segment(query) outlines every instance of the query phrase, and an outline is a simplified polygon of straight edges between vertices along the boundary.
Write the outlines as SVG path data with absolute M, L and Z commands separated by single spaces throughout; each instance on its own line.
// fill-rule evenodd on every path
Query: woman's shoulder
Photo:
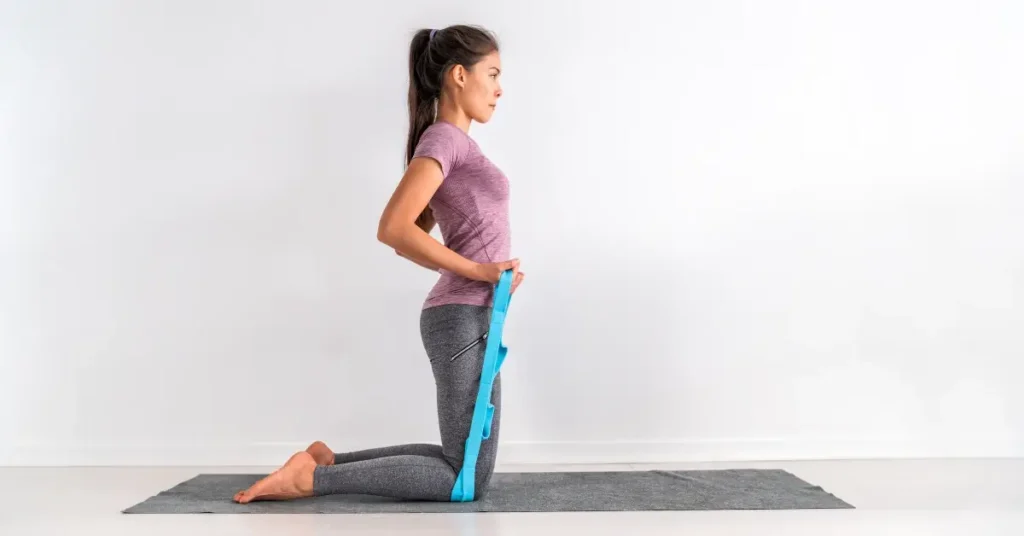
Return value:
M 478 148 L 475 142 L 467 133 L 457 126 L 449 122 L 443 121 L 436 121 L 425 129 L 421 137 L 418 145 L 444 145 L 459 153 L 464 153 Z
M 418 142 L 413 157 L 431 157 L 440 164 L 445 178 L 463 163 L 474 159 L 478 148 L 468 135 L 454 124 L 442 121 L 436 121 L 425 129 Z
M 436 121 L 426 128 L 423 135 L 429 134 L 450 137 L 453 139 L 470 140 L 470 139 L 467 133 L 457 126 L 447 121 Z

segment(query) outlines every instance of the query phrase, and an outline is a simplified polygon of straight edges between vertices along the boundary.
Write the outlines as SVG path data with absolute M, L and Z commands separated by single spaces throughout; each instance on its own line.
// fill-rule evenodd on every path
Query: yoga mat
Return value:
M 278 502 L 255 502 L 245 505 L 233 503 L 232 498 L 237 491 L 248 487 L 264 475 L 227 474 L 202 474 L 179 484 L 123 511 L 128 514 L 215 513 L 273 513 L 280 514 L 520 512 L 692 510 L 737 510 L 842 509 L 854 507 L 820 488 L 782 470 L 736 469 L 731 470 L 667 471 L 571 472 L 494 473 L 486 495 L 474 502 L 463 503 L 407 501 L 364 495 L 330 495 Z

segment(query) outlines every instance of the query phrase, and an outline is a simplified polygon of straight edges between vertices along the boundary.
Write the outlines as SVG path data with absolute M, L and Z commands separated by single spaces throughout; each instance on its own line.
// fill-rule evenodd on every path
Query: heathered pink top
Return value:
M 464 132 L 452 123 L 437 121 L 424 132 L 414 153 L 414 157 L 430 157 L 440 163 L 444 179 L 429 203 L 446 246 L 466 258 L 481 263 L 502 262 L 510 259 L 509 184 L 506 176 L 489 160 L 485 157 L 477 144 Z M 471 280 L 441 269 L 441 276 L 424 301 L 424 308 L 447 304 L 492 305 L 494 284 Z

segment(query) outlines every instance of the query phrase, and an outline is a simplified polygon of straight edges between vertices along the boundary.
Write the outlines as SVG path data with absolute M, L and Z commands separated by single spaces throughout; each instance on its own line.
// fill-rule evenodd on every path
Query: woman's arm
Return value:
M 427 262 L 414 259 L 407 256 L 401 252 L 395 249 L 397 255 L 410 261 L 422 267 L 432 271 L 436 272 L 440 271 L 440 267 L 435 265 L 430 264 Z
M 416 220 L 415 224 L 429 234 L 431 233 L 436 224 L 436 221 L 432 210 L 428 205 L 422 212 Z
M 422 157 L 413 159 L 383 212 L 378 227 L 378 240 L 390 246 L 401 255 L 431 269 L 443 269 L 470 279 L 496 282 L 502 270 L 519 266 L 517 261 L 508 261 L 504 263 L 480 264 L 467 259 L 439 242 L 417 224 L 417 220 L 443 180 L 442 168 L 435 159 Z
M 428 206 L 421 214 L 414 223 L 425 232 L 430 234 L 436 224 L 436 221 L 433 216 L 432 210 Z M 396 254 L 422 267 L 435 272 L 439 271 L 439 267 L 420 260 L 410 258 L 397 249 L 395 249 Z

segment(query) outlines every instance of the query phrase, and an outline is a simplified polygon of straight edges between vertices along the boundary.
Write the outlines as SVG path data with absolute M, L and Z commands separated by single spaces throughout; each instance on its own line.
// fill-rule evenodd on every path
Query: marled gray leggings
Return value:
M 374 495 L 409 500 L 449 501 L 457 477 L 462 467 L 465 444 L 470 428 L 479 386 L 491 308 L 463 305 L 443 305 L 425 309 L 421 314 L 421 336 L 435 379 L 441 445 L 423 444 L 407 444 L 347 453 L 336 453 L 334 466 L 317 466 L 314 475 L 314 495 L 345 493 Z M 500 374 L 493 384 L 492 403 L 495 407 L 490 438 L 482 442 L 476 469 L 475 495 L 477 499 L 484 496 L 494 470 L 500 425 Z

